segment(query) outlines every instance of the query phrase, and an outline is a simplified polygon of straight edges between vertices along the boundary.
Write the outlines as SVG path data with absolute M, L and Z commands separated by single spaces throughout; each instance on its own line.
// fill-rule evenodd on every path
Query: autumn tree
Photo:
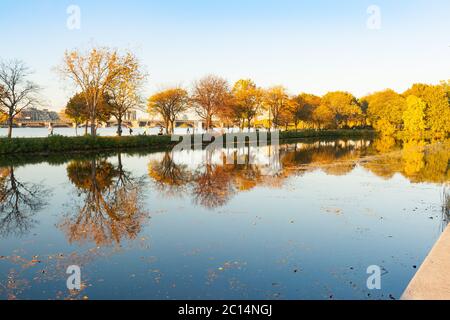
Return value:
M 384 135 L 389 136 L 402 129 L 403 119 L 403 114 L 406 108 L 406 99 L 401 95 L 390 89 L 384 90 L 386 91 L 377 92 L 363 98 L 362 99 L 363 103 L 367 103 L 367 114 L 369 122 L 376 130 Z
M 122 71 L 107 87 L 106 93 L 107 101 L 110 107 L 110 113 L 117 120 L 118 126 L 118 135 L 122 136 L 122 125 L 123 119 L 129 111 L 138 108 L 142 102 L 139 92 L 147 75 L 142 70 L 138 60 L 132 53 L 128 53 L 123 57 L 122 64 Z
M 409 96 L 407 99 L 407 107 L 403 115 L 404 129 L 407 134 L 408 138 L 420 138 L 424 136 L 424 133 L 427 128 L 425 116 L 426 108 L 427 107 L 425 102 L 419 98 L 415 96 Z
M 246 120 L 248 129 L 250 130 L 252 121 L 259 114 L 262 103 L 263 93 L 261 89 L 256 86 L 254 82 L 249 79 L 242 79 L 236 82 L 232 90 L 233 102 L 233 106 L 230 106 L 230 108 L 234 108 L 240 116 L 244 127 L 244 123 Z
M 87 134 L 88 123 L 89 119 L 89 110 L 83 93 L 77 93 L 70 99 L 66 106 L 64 110 L 65 115 L 75 123 L 76 132 L 79 125 L 85 123 L 85 134 Z M 106 102 L 109 98 L 102 98 L 99 103 L 99 105 L 97 108 L 97 122 L 106 122 L 110 119 L 111 115 L 111 109 L 110 105 Z
M 290 102 L 289 96 L 287 93 L 285 88 L 281 86 L 277 86 L 269 89 L 265 91 L 264 98 L 264 105 L 266 109 L 269 113 L 269 130 L 273 126 L 276 130 L 280 124 L 281 126 L 282 114 L 289 106 Z
M 433 137 L 446 137 L 449 132 L 450 134 L 450 108 L 448 91 L 445 84 L 438 85 L 414 84 L 411 88 L 404 93 L 405 98 L 412 95 L 422 100 L 425 104 L 425 119 L 428 130 Z
M 243 123 L 242 118 L 243 111 L 240 106 L 234 103 L 233 97 L 234 96 L 230 95 L 224 107 L 220 108 L 215 116 L 219 119 L 223 126 L 228 128 L 233 127 L 237 125 L 241 128 L 243 127 Z
M 296 130 L 297 132 L 299 123 L 302 122 L 306 124 L 310 124 L 314 122 L 313 117 L 313 113 L 316 108 L 321 104 L 321 98 L 317 96 L 310 94 L 303 93 L 303 94 L 298 95 L 291 98 L 291 102 L 289 110 L 290 114 Z
M 72 80 L 76 86 L 80 88 L 84 96 L 88 110 L 91 127 L 91 135 L 95 136 L 98 123 L 98 110 L 107 91 L 112 85 L 118 82 L 120 78 L 128 69 L 130 61 L 130 54 L 120 55 L 117 50 L 113 50 L 108 48 L 94 48 L 87 52 L 81 52 L 77 50 L 71 51 L 66 51 L 63 64 L 57 68 L 63 78 Z
M 294 122 L 293 105 L 293 100 L 289 98 L 287 105 L 283 108 L 280 111 L 278 119 L 278 126 L 280 127 L 284 127 L 285 131 L 288 131 L 290 125 Z
M 441 81 L 441 85 L 445 88 L 444 89 L 448 96 L 449 102 L 450 100 L 450 80 L 446 81 Z
M 211 130 L 213 118 L 218 115 L 220 109 L 227 107 L 230 100 L 230 92 L 228 82 L 224 79 L 213 75 L 209 75 L 198 81 L 194 85 L 193 93 L 191 97 L 195 111 L 200 118 L 205 121 L 206 126 L 205 130 Z
M 300 95 L 300 96 L 303 107 L 299 110 L 298 109 L 298 114 L 299 120 L 305 122 L 305 123 L 309 123 L 314 126 L 315 123 L 313 117 L 314 111 L 320 106 L 322 101 L 321 97 L 317 96 L 313 94 L 304 93 Z
M 305 101 L 301 95 L 298 95 L 293 97 L 292 96 L 289 112 L 292 117 L 292 120 L 294 124 L 295 130 L 298 131 L 298 126 L 300 121 L 306 121 L 304 122 L 311 120 L 311 118 L 312 114 L 308 114 L 308 110 L 306 110 L 305 105 L 306 107 L 306 103 Z
M 351 94 L 347 92 L 335 91 L 337 92 L 331 92 L 322 97 L 322 105 L 328 107 L 333 114 L 335 127 L 339 128 L 349 126 L 351 122 L 360 122 L 362 117 L 362 111 L 360 107 L 356 98 Z
M 78 126 L 88 121 L 89 117 L 88 107 L 87 107 L 85 98 L 83 94 L 76 94 L 68 102 L 64 111 L 65 115 L 74 122 L 75 126 L 76 135 L 78 135 Z M 87 123 L 86 125 L 86 131 L 87 129 Z
M 174 132 L 175 122 L 176 118 L 182 113 L 186 111 L 189 107 L 189 97 L 187 91 L 181 88 L 171 88 L 157 93 L 148 99 L 148 112 L 152 114 L 157 114 L 161 116 L 165 124 L 166 132 L 167 134 L 171 134 Z
M 30 81 L 29 78 L 32 73 L 29 68 L 25 63 L 19 60 L 12 60 L 8 61 L 0 61 L 0 86 L 2 87 L 2 91 L 0 94 L 0 112 L 6 119 L 8 127 L 8 138 L 12 138 L 12 130 L 15 117 L 23 110 L 28 107 L 38 104 L 37 95 L 40 89 L 37 85 Z
M 319 129 L 323 129 L 328 127 L 334 124 L 334 114 L 330 108 L 327 106 L 322 104 L 315 108 L 312 114 L 312 119 L 317 125 Z

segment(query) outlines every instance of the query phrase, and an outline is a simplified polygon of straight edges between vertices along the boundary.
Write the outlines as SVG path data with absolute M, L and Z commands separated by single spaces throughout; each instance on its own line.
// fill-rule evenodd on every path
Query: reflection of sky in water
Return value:
M 220 155 L 212 155 L 213 164 L 209 167 L 202 164 L 202 152 L 177 154 L 168 158 L 165 153 L 142 155 L 122 155 L 122 166 L 135 177 L 145 177 L 146 184 L 141 190 L 145 210 L 151 218 L 143 221 L 139 234 L 131 241 L 125 232 L 118 244 L 108 246 L 90 241 L 68 242 L 67 230 L 61 227 L 67 216 L 77 218 L 77 206 L 82 206 L 83 194 L 68 179 L 68 164 L 58 165 L 41 164 L 18 167 L 14 171 L 17 180 L 43 185 L 52 190 L 46 196 L 50 205 L 33 215 L 35 226 L 20 238 L 13 235 L 2 238 L 0 246 L 0 298 L 63 298 L 69 296 L 65 286 L 65 268 L 71 264 L 80 264 L 86 287 L 78 297 L 100 298 L 179 299 L 213 298 L 292 299 L 353 299 L 390 299 L 389 295 L 398 298 L 438 237 L 442 229 L 442 184 L 432 183 L 437 177 L 412 183 L 405 175 L 392 169 L 393 163 L 408 161 L 405 152 L 378 159 L 369 142 L 333 144 L 299 144 L 281 148 L 280 161 L 283 169 L 277 177 L 259 176 L 257 166 L 220 166 Z M 163 191 L 150 173 L 159 162 L 184 167 L 188 174 L 180 194 Z M 207 202 L 195 202 L 194 192 L 207 192 L 209 184 L 231 184 L 218 192 L 231 192 L 220 205 L 206 206 Z M 367 291 L 366 286 L 366 270 L 369 265 L 381 265 L 385 270 L 382 291 Z M 111 156 L 107 161 L 117 168 L 118 156 Z M 448 150 L 436 158 L 448 163 Z M 381 167 L 388 173 L 386 179 L 376 174 Z M 209 172 L 215 181 L 204 181 Z M 96 179 L 104 180 L 98 170 Z M 365 155 L 369 160 L 359 161 Z M 197 187 L 202 182 L 202 191 Z

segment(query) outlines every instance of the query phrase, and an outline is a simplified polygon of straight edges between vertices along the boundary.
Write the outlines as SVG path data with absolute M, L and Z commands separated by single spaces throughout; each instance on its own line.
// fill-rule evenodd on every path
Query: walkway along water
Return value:
M 450 227 L 447 228 L 438 241 L 409 285 L 402 297 L 403 300 L 450 300 L 450 294 Z
M 441 237 L 437 242 L 420 269 L 408 287 L 403 296 L 403 299 L 408 300 L 450 300 L 450 276 L 448 272 L 450 265 L 450 226 L 445 228 Z M 443 187 L 442 199 L 443 203 L 442 208 L 444 224 L 447 224 L 450 216 L 450 193 L 447 185 Z

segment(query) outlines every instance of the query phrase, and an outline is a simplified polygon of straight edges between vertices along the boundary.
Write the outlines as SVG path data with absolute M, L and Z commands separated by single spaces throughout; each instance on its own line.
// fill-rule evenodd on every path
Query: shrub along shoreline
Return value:
M 94 137 L 88 136 L 76 137 L 54 136 L 42 138 L 0 138 L 0 155 L 23 154 L 37 154 L 44 155 L 60 153 L 68 154 L 73 153 L 112 151 L 123 151 L 137 149 L 162 150 L 169 149 L 175 146 L 179 142 L 172 142 L 170 136 L 150 136 L 138 135 L 140 136 L 116 137 Z M 371 130 L 325 130 L 321 131 L 309 130 L 304 131 L 289 131 L 280 133 L 280 140 L 285 142 L 289 140 L 317 138 L 321 139 L 360 138 L 372 138 L 376 136 L 376 132 Z

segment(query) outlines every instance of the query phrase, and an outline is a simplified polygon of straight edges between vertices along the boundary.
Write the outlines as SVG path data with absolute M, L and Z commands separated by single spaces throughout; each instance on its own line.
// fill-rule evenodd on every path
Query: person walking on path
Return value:
M 49 136 L 53 136 L 54 132 L 53 126 L 52 123 L 49 123 L 48 129 L 49 135 Z

